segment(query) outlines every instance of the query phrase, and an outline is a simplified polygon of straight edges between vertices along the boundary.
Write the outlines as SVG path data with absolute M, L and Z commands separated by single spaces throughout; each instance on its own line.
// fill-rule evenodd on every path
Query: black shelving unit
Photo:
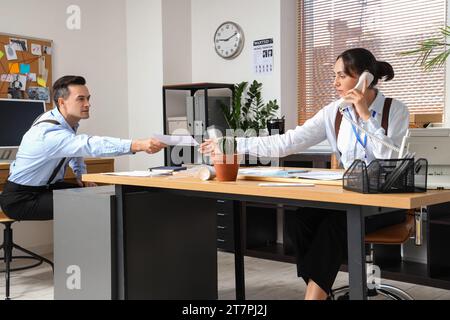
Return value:
M 229 89 L 234 97 L 234 84 L 220 83 L 191 83 L 187 84 L 167 85 L 163 86 L 163 116 L 164 122 L 163 124 L 164 134 L 168 134 L 168 124 L 166 99 L 168 91 L 189 91 L 192 98 L 199 91 L 203 91 L 205 99 L 205 118 L 207 122 L 208 116 L 208 91 L 212 89 Z M 170 154 L 171 150 L 169 147 L 165 152 L 165 165 L 172 165 L 172 162 L 170 160 Z M 204 123 L 205 128 L 214 124 Z M 193 147 L 192 149 L 192 155 L 193 153 Z

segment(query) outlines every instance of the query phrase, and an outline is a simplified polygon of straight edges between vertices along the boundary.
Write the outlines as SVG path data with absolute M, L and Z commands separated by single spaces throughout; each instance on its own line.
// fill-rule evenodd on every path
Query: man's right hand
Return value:
M 131 148 L 131 152 L 135 153 L 143 151 L 149 154 L 153 154 L 158 152 L 162 149 L 168 146 L 165 144 L 153 138 L 149 138 L 151 139 L 140 140 L 136 140 L 132 141 Z

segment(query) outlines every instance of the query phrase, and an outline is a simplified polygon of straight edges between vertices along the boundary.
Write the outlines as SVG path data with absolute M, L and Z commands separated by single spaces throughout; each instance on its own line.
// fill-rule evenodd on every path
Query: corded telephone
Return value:
M 373 139 L 382 144 L 390 149 L 396 151 L 397 153 L 401 152 L 399 148 L 391 144 L 390 144 L 371 133 L 367 131 L 355 121 L 344 112 L 346 107 L 349 104 L 342 98 L 337 101 L 338 105 L 339 111 L 345 119 L 351 123 L 360 130 L 366 134 Z M 366 70 L 361 74 L 357 83 L 355 89 L 362 91 L 364 87 L 365 79 L 368 87 L 373 81 L 374 77 L 370 72 Z
M 414 157 L 415 154 L 409 153 L 404 156 L 403 161 L 397 163 L 396 167 L 394 169 L 389 175 L 381 188 L 383 192 L 387 192 L 392 186 L 401 176 L 407 172 L 408 168 L 409 160 Z M 356 127 L 373 139 L 382 144 L 390 149 L 400 153 L 400 149 L 397 147 L 385 141 L 371 133 L 367 131 L 355 121 L 344 112 L 348 103 L 342 98 L 337 102 L 339 111 L 345 119 L 351 123 Z M 369 71 L 364 71 L 360 76 L 355 88 L 362 92 L 365 83 L 369 86 L 373 81 L 374 77 Z

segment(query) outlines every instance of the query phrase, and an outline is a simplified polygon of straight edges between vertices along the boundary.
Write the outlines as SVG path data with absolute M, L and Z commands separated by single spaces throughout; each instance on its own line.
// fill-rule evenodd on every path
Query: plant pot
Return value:
M 237 154 L 231 155 L 222 154 L 218 154 L 213 156 L 213 161 L 216 172 L 216 176 L 218 181 L 236 181 L 238 173 L 239 167 L 239 157 Z

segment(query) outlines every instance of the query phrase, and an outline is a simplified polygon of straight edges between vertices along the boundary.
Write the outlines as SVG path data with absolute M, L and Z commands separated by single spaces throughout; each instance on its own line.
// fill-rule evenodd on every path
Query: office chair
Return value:
M 374 244 L 389 245 L 401 245 L 411 238 L 414 230 L 421 232 L 421 219 L 417 220 L 415 214 L 414 210 L 410 210 L 404 222 L 386 227 L 373 232 L 365 236 L 365 243 L 370 246 L 368 257 L 366 254 L 366 264 L 373 264 L 374 256 Z M 408 293 L 394 286 L 383 284 L 373 284 L 367 290 L 367 296 L 370 297 L 381 295 L 387 298 L 395 300 L 415 300 Z M 349 286 L 345 286 L 332 290 L 330 297 L 331 300 L 345 300 L 349 298 Z M 420 241 L 416 241 L 416 244 L 421 245 Z M 416 237 L 418 237 L 417 232 L 416 233 Z
M 53 271 L 54 268 L 53 263 L 49 260 L 32 252 L 21 247 L 13 242 L 13 231 L 11 227 L 15 220 L 8 218 L 0 209 L 0 223 L 5 226 L 4 231 L 4 238 L 3 243 L 0 247 L 1 251 L 3 248 L 4 256 L 0 258 L 5 264 L 5 269 L 0 271 L 5 273 L 5 277 L 6 283 L 5 287 L 6 289 L 6 300 L 10 300 L 10 271 L 19 271 L 28 269 L 36 267 L 40 265 L 45 262 L 51 266 Z M 16 259 L 27 259 L 36 260 L 37 262 L 33 264 L 29 265 L 23 267 L 11 268 L 10 263 Z M 13 248 L 27 254 L 26 256 L 12 256 Z

